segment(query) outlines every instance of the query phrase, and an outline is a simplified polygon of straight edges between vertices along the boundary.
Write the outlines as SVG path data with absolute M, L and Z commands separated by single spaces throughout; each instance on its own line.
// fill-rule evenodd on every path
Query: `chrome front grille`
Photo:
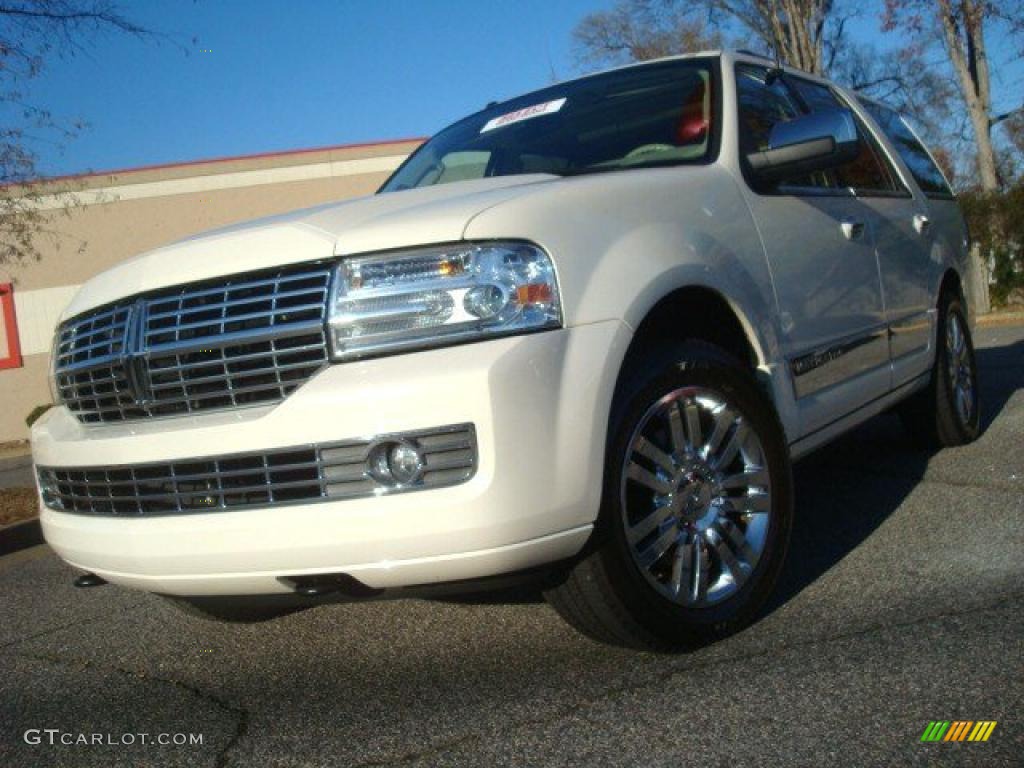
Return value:
M 98 366 L 118 359 L 126 353 L 125 343 L 130 311 L 130 307 L 124 304 L 119 304 L 112 307 L 90 313 L 64 324 L 59 331 L 56 351 L 56 365 L 58 369 L 73 369 L 88 366 Z
M 55 378 L 62 401 L 84 422 L 113 422 L 281 401 L 328 363 L 327 344 L 324 325 L 331 268 L 326 264 L 308 264 L 227 278 L 155 292 L 74 318 L 60 327 L 55 352 Z
M 194 459 L 172 462 L 98 467 L 57 468 L 40 466 L 37 470 L 44 503 L 53 510 L 100 516 L 150 517 L 335 500 L 449 486 L 471 479 L 478 459 L 474 426 L 466 424 L 395 436 L 386 436 L 367 441 L 352 441 Z M 416 480 L 406 485 L 395 485 L 379 475 L 376 458 L 390 446 L 399 442 L 414 445 L 423 457 L 423 467 Z

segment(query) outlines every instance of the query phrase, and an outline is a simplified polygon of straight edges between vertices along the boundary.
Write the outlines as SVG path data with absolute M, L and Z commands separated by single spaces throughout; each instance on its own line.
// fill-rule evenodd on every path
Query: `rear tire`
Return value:
M 936 340 L 936 356 L 927 388 L 915 394 L 899 407 L 899 414 L 905 427 L 913 439 L 924 448 L 933 449 L 963 445 L 974 441 L 980 433 L 980 407 L 976 360 L 973 343 L 961 301 L 954 294 L 946 294 L 940 306 Z
M 602 505 L 590 544 L 562 583 L 544 593 L 550 604 L 570 625 L 599 642 L 647 650 L 679 650 L 698 646 L 735 632 L 753 620 L 772 591 L 784 561 L 792 523 L 792 483 L 787 441 L 772 405 L 747 368 L 720 349 L 699 341 L 658 347 L 631 365 L 632 380 L 619 386 L 613 406 L 604 474 Z

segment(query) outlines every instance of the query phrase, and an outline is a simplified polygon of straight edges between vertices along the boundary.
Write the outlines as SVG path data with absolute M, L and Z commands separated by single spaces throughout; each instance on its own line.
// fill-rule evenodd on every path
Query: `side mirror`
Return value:
M 772 181 L 795 177 L 840 166 L 855 159 L 859 152 L 859 137 L 853 114 L 848 109 L 834 109 L 817 112 L 774 125 L 770 133 L 768 149 L 748 154 L 747 159 L 753 172 L 761 179 Z

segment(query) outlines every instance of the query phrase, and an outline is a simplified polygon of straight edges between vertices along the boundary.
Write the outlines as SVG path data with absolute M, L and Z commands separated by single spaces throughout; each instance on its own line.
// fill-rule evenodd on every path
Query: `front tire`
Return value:
M 980 433 L 980 403 L 974 346 L 961 301 L 948 293 L 940 306 L 936 341 L 937 351 L 928 387 L 910 398 L 899 410 L 902 421 L 913 439 L 925 448 L 934 449 L 963 445 L 974 441 Z
M 591 544 L 564 581 L 546 593 L 548 601 L 565 620 L 588 636 L 605 643 L 649 650 L 676 650 L 701 645 L 737 631 L 752 620 L 771 593 L 785 557 L 792 521 L 792 481 L 786 441 L 773 407 L 749 371 L 722 350 L 701 342 L 663 347 L 636 360 L 633 382 L 620 386 L 613 409 L 606 460 L 602 506 Z

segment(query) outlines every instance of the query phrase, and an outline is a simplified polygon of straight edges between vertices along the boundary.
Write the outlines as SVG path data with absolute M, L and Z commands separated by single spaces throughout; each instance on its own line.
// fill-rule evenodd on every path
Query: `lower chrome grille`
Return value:
M 59 511 L 101 516 L 149 517 L 323 501 L 450 486 L 470 479 L 475 472 L 477 455 L 475 429 L 467 424 L 405 434 L 382 436 L 370 440 L 342 442 L 202 458 L 163 463 L 65 468 L 39 467 L 37 471 L 45 505 Z M 414 446 L 423 458 L 423 468 L 415 481 L 403 486 L 389 483 L 376 472 L 374 459 L 389 447 L 400 443 Z

